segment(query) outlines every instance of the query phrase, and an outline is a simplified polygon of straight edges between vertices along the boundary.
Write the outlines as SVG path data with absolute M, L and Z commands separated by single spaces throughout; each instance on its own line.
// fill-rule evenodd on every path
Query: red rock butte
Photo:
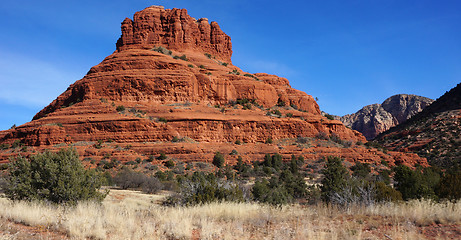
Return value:
M 236 149 L 246 161 L 260 160 L 265 153 L 280 153 L 287 157 L 297 154 L 313 161 L 328 155 L 339 156 L 349 161 L 402 163 L 427 165 L 426 160 L 414 154 L 392 152 L 386 153 L 354 144 L 366 141 L 362 134 L 345 127 L 339 120 L 330 120 L 322 116 L 318 105 L 312 96 L 291 87 L 287 79 L 264 73 L 248 74 L 231 63 L 232 50 L 230 37 L 225 34 L 216 23 L 203 18 L 196 20 L 188 15 L 185 9 L 166 9 L 154 5 L 136 13 L 132 20 L 127 18 L 121 24 L 122 34 L 116 45 L 116 50 L 99 64 L 91 68 L 85 77 L 71 85 L 50 104 L 34 116 L 32 121 L 12 129 L 0 132 L 0 143 L 5 146 L 17 143 L 24 146 L 22 150 L 11 148 L 0 151 L 0 161 L 6 162 L 10 156 L 70 146 L 76 147 L 82 158 L 89 157 L 98 160 L 108 155 L 123 161 L 164 153 L 183 161 L 209 161 L 217 150 L 225 153 Z M 353 145 L 347 147 L 328 141 L 321 141 L 319 136 L 331 136 Z M 233 162 L 237 156 L 227 156 L 226 161 Z M 268 139 L 273 140 L 274 144 L 266 144 Z M 297 140 L 301 138 L 305 139 L 301 145 Z M 97 141 L 103 143 L 95 147 Z
M 232 50 L 232 46 L 230 37 L 224 33 L 216 22 L 209 23 L 207 18 L 202 18 L 197 20 L 189 16 L 186 9 L 178 9 L 166 10 L 160 6 L 153 6 L 140 11 L 135 14 L 133 20 L 126 18 L 122 23 L 122 36 L 117 42 L 117 50 L 121 51 L 132 48 L 143 48 L 150 49 L 156 46 L 163 46 L 175 51 L 192 50 L 210 53 L 218 59 L 231 62 Z

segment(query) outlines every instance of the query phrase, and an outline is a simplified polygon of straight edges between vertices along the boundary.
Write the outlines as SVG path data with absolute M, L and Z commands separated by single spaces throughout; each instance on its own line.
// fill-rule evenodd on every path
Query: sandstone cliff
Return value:
M 153 6 L 136 13 L 132 19 L 126 18 L 122 23 L 122 35 L 117 43 L 117 50 L 122 51 L 131 48 L 142 48 L 149 49 L 156 46 L 163 46 L 169 49 L 179 51 L 194 49 L 200 52 L 209 53 L 221 60 L 231 62 L 232 50 L 231 40 L 229 36 L 224 33 L 216 22 L 209 23 L 208 19 L 204 18 L 197 20 L 189 16 L 186 9 L 178 9 L 166 10 L 162 7 L 158 6 Z
M 384 132 L 392 127 L 402 123 L 431 104 L 434 100 L 427 98 L 415 95 L 399 94 L 386 99 L 382 104 L 374 104 L 363 107 L 362 109 L 355 113 L 346 115 L 339 119 L 347 126 L 362 133 L 368 140 L 375 138 L 378 134 Z
M 216 151 L 229 152 L 236 150 L 248 161 L 258 160 L 267 153 L 299 154 L 313 161 L 328 155 L 340 156 L 351 162 L 360 161 L 380 164 L 381 161 L 387 161 L 390 165 L 398 163 L 427 165 L 426 160 L 413 154 L 385 153 L 360 145 L 367 140 L 359 132 L 346 128 L 339 120 L 330 120 L 322 116 L 318 106 L 312 96 L 291 87 L 287 79 L 265 73 L 247 74 L 230 62 L 232 52 L 230 39 L 215 22 L 210 23 L 205 19 L 196 20 L 187 15 L 187 10 L 150 7 L 135 14 L 133 20 L 125 19 L 122 23 L 122 35 L 118 41 L 116 50 L 99 64 L 91 68 L 85 77 L 73 84 L 50 104 L 34 116 L 33 121 L 9 130 L 0 132 L 0 144 L 12 147 L 0 152 L 0 161 L 6 161 L 11 156 L 49 149 L 53 150 L 68 146 L 76 147 L 83 158 L 90 158 L 98 160 L 110 158 L 127 161 L 163 152 L 182 161 L 208 161 Z M 229 157 L 230 164 L 236 157 Z

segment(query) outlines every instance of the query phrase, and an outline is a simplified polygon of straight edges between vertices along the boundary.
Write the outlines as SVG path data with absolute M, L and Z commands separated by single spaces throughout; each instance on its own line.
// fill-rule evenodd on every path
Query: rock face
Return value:
M 232 46 L 230 37 L 224 33 L 216 22 L 209 23 L 207 18 L 203 18 L 196 20 L 189 16 L 186 9 L 178 9 L 166 10 L 160 6 L 152 6 L 135 14 L 133 20 L 126 18 L 122 23 L 122 35 L 117 43 L 117 50 L 122 51 L 131 48 L 144 48 L 149 49 L 155 46 L 162 46 L 172 50 L 181 51 L 194 49 L 200 52 L 211 54 L 224 61 L 231 62 L 232 50 Z
M 32 152 L 71 146 L 76 147 L 82 158 L 103 159 L 110 157 L 123 161 L 129 161 L 162 152 L 182 161 L 209 161 L 216 151 L 229 152 L 234 149 L 238 150 L 247 162 L 261 159 L 266 153 L 299 154 L 312 161 L 328 155 L 340 156 L 351 162 L 360 161 L 380 164 L 383 159 L 391 164 L 398 163 L 427 165 L 426 160 L 413 154 L 387 153 L 367 149 L 358 143 L 367 141 L 361 133 L 347 128 L 338 120 L 330 120 L 321 115 L 318 105 L 310 95 L 292 88 L 287 79 L 264 73 L 248 74 L 232 64 L 230 60 L 232 52 L 230 38 L 221 31 L 217 23 L 208 24 L 206 19 L 195 20 L 184 10 L 175 9 L 167 10 L 160 7 L 150 7 L 135 14 L 133 20 L 125 19 L 122 23 L 122 35 L 117 44 L 117 49 L 96 66 L 92 67 L 84 78 L 71 85 L 49 105 L 34 116 L 33 121 L 12 129 L 0 132 L 0 143 L 4 146 L 24 145 L 22 149 L 11 147 L 0 152 L 0 162 L 20 153 L 26 155 Z M 237 157 L 231 156 L 229 162 L 235 161 Z
M 446 93 L 422 111 L 411 118 L 407 121 L 379 135 L 375 141 L 391 149 L 406 152 L 415 152 L 419 155 L 427 158 L 431 164 L 448 169 L 456 166 L 461 167 L 461 84 L 458 85 Z
M 375 138 L 378 134 L 384 132 L 392 127 L 402 123 L 431 104 L 434 100 L 427 98 L 415 95 L 399 94 L 386 99 L 382 104 L 374 104 L 363 107 L 362 109 L 355 113 L 346 115 L 339 119 L 347 126 L 362 133 L 368 140 Z

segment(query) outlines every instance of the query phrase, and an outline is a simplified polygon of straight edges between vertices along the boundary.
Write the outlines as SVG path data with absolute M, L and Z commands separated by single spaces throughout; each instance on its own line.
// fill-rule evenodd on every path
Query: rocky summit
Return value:
M 203 18 L 197 20 L 189 16 L 185 9 L 169 9 L 153 6 L 136 13 L 132 19 L 125 19 L 120 26 L 122 34 L 116 45 L 116 50 L 99 64 L 91 68 L 83 79 L 77 81 L 51 103 L 33 117 L 32 121 L 12 129 L 0 132 L 0 161 L 7 162 L 9 157 L 21 154 L 26 155 L 47 149 L 52 150 L 71 146 L 77 149 L 82 159 L 94 159 L 85 164 L 92 165 L 103 159 L 116 159 L 123 162 L 146 158 L 163 153 L 179 161 L 210 161 L 217 150 L 225 154 L 227 163 L 232 164 L 240 155 L 246 163 L 261 159 L 267 153 L 279 153 L 288 159 L 293 153 L 313 162 L 328 155 L 344 157 L 349 162 L 360 161 L 374 163 L 385 161 L 391 165 L 398 163 L 427 165 L 426 160 L 410 153 L 385 152 L 363 146 L 366 139 L 361 133 L 347 128 L 338 120 L 330 120 L 321 115 L 319 107 L 313 97 L 291 87 L 287 79 L 264 73 L 248 74 L 232 64 L 231 59 L 232 54 L 231 39 L 222 31 L 217 23 Z
M 406 152 L 416 152 L 421 156 L 427 158 L 431 164 L 437 166 L 448 169 L 456 167 L 461 167 L 461 83 L 446 93 L 422 111 L 414 116 L 404 123 L 392 128 L 378 136 L 375 141 L 391 149 Z
M 381 104 L 373 104 L 364 107 L 354 114 L 349 114 L 342 117 L 340 119 L 345 125 L 360 132 L 369 140 L 374 139 L 379 134 L 391 128 L 392 127 L 402 123 L 416 114 L 422 111 L 423 109 L 431 104 L 433 100 L 428 98 L 415 95 L 399 94 L 388 98 Z

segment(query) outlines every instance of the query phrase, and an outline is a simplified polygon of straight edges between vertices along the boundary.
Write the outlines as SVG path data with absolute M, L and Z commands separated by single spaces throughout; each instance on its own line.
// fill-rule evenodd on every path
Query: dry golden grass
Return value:
M 280 208 L 275 208 L 253 203 L 215 203 L 191 207 L 164 207 L 157 204 L 164 196 L 143 194 L 133 191 L 112 190 L 109 195 L 102 204 L 90 203 L 82 203 L 73 208 L 58 207 L 51 205 L 23 202 L 12 202 L 4 198 L 0 198 L 0 224 L 8 221 L 64 233 L 71 238 L 76 239 L 90 238 L 95 239 L 422 239 L 430 237 L 421 233 L 421 229 L 435 223 L 451 224 L 461 233 L 461 202 L 440 204 L 423 201 L 415 201 L 397 204 L 385 204 L 368 207 L 353 207 L 346 210 L 337 207 L 320 205 L 304 207 L 297 205 Z M 432 239 L 444 239 L 454 235 L 460 237 L 456 232 L 451 235 L 432 236 Z M 16 239 L 3 234 L 0 228 L 0 239 Z

